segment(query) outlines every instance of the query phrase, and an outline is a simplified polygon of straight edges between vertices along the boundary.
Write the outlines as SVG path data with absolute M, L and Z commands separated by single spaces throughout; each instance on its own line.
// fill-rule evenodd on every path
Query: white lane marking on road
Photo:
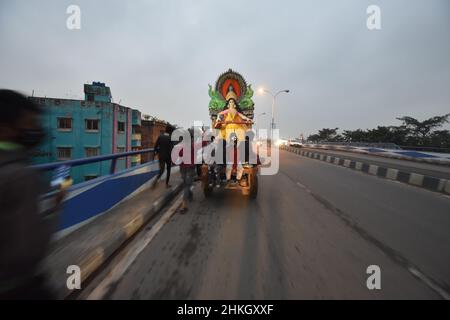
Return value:
M 111 286 L 118 281 L 133 262 L 155 237 L 160 230 L 170 219 L 176 211 L 176 209 L 180 206 L 182 199 L 182 195 L 181 195 L 160 219 L 157 223 L 155 223 L 142 239 L 132 248 L 125 255 L 108 274 L 87 298 L 87 300 L 98 300 L 103 298 Z
M 299 182 L 295 183 L 298 184 L 296 185 L 303 189 L 308 193 L 311 193 L 311 190 L 307 187 L 301 183 Z
M 297 185 L 302 188 L 306 189 L 306 187 L 302 184 L 299 182 L 297 182 Z
M 412 267 L 409 267 L 408 269 L 410 273 L 411 273 L 415 276 L 421 280 L 432 289 L 438 293 L 440 296 L 446 300 L 450 300 L 450 295 L 443 289 L 438 286 L 436 286 L 433 282 L 429 281 L 429 280 L 426 276 L 416 269 Z

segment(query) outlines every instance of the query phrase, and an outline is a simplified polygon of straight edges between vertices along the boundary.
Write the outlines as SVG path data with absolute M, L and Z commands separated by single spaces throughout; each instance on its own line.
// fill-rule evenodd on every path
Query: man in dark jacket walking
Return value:
M 172 162 L 171 157 L 171 153 L 173 148 L 173 144 L 171 140 L 171 136 L 170 135 L 172 131 L 170 126 L 166 126 L 165 133 L 160 135 L 157 140 L 155 146 L 155 155 L 158 155 L 160 171 L 153 184 L 153 188 L 161 177 L 164 172 L 165 167 L 167 172 L 166 177 L 166 187 L 169 188 L 172 186 L 169 184 Z
M 0 256 L 0 299 L 49 299 L 54 298 L 40 270 L 40 265 L 46 253 L 51 236 L 54 231 L 55 214 L 62 199 L 62 195 L 55 196 L 54 203 L 47 208 L 43 208 L 39 199 L 47 191 L 38 172 L 30 167 L 30 159 L 29 152 L 42 141 L 44 133 L 39 123 L 40 108 L 23 96 L 10 90 L 0 90 Z

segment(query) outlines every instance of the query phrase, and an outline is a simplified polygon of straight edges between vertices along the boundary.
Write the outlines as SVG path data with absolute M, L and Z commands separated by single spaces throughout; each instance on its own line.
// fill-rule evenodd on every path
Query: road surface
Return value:
M 348 299 L 436 299 L 449 298 L 450 278 L 450 198 L 444 195 L 368 175 L 280 150 L 281 161 L 280 171 L 276 176 L 260 176 L 258 199 L 252 201 L 231 190 L 220 191 L 205 199 L 198 184 L 195 190 L 195 199 L 186 215 L 176 213 L 155 232 L 156 219 L 150 223 L 92 282 L 79 298 L 84 298 L 108 278 L 106 274 L 129 258 L 117 280 L 110 283 L 104 295 L 93 297 L 108 299 Z M 368 290 L 366 283 L 369 276 L 366 272 L 369 265 L 378 265 L 381 271 L 381 290 Z M 124 254 L 133 250 L 139 253 L 131 258 Z

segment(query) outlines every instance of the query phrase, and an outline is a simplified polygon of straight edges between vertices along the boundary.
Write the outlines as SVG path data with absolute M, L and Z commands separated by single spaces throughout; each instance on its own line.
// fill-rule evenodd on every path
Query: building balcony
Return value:
M 132 140 L 141 140 L 141 134 L 139 133 L 135 134 L 132 134 L 131 139 Z
M 141 113 L 139 111 L 135 110 L 133 110 L 132 113 L 132 125 L 135 125 L 140 126 L 141 124 Z
M 134 147 L 141 147 L 141 141 L 139 140 L 132 140 L 131 142 L 131 146 Z

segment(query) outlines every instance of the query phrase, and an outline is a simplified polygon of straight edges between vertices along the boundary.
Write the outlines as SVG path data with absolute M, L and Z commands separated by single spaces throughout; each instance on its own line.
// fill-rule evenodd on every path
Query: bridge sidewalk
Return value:
M 104 214 L 66 236 L 54 242 L 45 262 L 44 266 L 50 278 L 50 283 L 54 288 L 59 299 L 67 297 L 71 292 L 67 287 L 67 280 L 70 276 L 67 268 L 72 265 L 79 266 L 81 270 L 81 284 L 83 288 L 83 282 L 91 275 L 119 248 L 165 205 L 174 197 L 181 188 L 181 178 L 178 171 L 171 176 L 171 189 L 166 189 L 164 181 L 160 181 L 155 189 L 148 189 L 141 192 L 132 198 L 114 207 Z

